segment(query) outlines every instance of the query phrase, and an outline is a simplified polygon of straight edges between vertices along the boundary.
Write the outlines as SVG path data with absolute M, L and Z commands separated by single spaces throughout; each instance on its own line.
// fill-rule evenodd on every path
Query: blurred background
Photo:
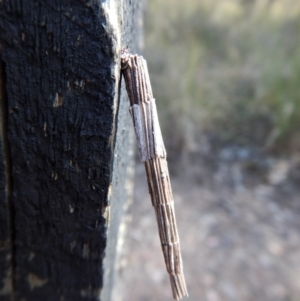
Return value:
M 145 45 L 143 55 L 147 60 L 154 93 L 157 103 L 169 164 L 186 279 L 191 300 L 223 301 L 300 301 L 300 295 L 300 0 L 150 0 L 145 13 Z M 134 199 L 130 212 L 132 220 L 128 233 L 128 253 L 124 262 L 124 301 L 172 300 L 171 290 L 162 255 L 154 213 L 151 204 L 143 165 L 137 161 Z

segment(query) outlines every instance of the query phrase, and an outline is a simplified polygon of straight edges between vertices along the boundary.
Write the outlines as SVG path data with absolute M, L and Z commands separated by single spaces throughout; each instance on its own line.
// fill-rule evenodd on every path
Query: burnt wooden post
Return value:
M 140 1 L 111 1 L 68 0 L 64 1 L 4 0 L 0 2 L 0 190 L 0 300 L 63 300 L 67 301 L 86 300 L 112 300 L 117 279 L 115 271 L 118 267 L 120 226 L 124 221 L 124 210 L 130 191 L 129 184 L 132 165 L 132 135 L 125 89 L 121 87 L 119 53 L 121 47 L 128 46 L 136 52 L 142 35 L 139 27 L 142 7 Z

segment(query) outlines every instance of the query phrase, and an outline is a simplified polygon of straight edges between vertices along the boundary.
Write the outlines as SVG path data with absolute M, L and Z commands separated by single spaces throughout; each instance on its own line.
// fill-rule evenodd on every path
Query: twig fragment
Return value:
M 126 87 L 130 102 L 130 113 L 132 117 L 134 127 L 141 161 L 144 163 L 147 175 L 148 185 L 149 191 L 156 216 L 161 244 L 163 252 L 167 270 L 169 274 L 174 299 L 178 300 L 184 296 L 188 296 L 183 270 L 178 232 L 176 223 L 174 205 L 166 157 L 166 153 L 158 120 L 156 105 L 155 100 L 153 96 L 146 62 L 142 56 L 132 55 L 126 51 L 122 51 L 121 56 L 121 68 L 125 79 Z

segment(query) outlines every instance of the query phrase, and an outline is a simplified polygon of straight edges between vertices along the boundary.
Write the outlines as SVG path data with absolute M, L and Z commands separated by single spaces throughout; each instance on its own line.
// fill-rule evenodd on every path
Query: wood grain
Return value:
M 79 0 L 51 1 L 17 0 L 13 1 L 0 1 L 0 53 L 1 83 L 1 103 L 0 114 L 5 115 L 0 122 L 0 126 L 5 124 L 6 137 L 0 133 L 0 301 L 55 301 L 84 301 L 117 300 L 112 297 L 119 278 L 119 243 L 122 237 L 123 219 L 128 194 L 125 185 L 129 177 L 128 164 L 131 160 L 131 147 L 130 120 L 122 113 L 128 106 L 126 91 L 119 90 L 118 49 L 118 38 L 135 48 L 140 42 L 136 39 L 140 36 L 139 24 L 141 7 L 138 1 L 104 1 L 99 1 Z M 112 19 L 120 23 L 120 38 L 114 31 L 111 24 Z M 12 190 L 8 201 L 6 190 Z M 6 158 L 10 159 L 9 169 Z M 6 189 L 10 181 L 10 189 Z

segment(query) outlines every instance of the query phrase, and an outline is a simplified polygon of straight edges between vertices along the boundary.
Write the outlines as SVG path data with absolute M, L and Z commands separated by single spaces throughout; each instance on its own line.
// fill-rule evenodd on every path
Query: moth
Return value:
M 147 176 L 148 186 L 151 199 L 155 211 L 159 232 L 160 240 L 166 266 L 169 275 L 174 299 L 178 300 L 184 296 L 188 296 L 184 275 L 180 249 L 180 245 L 175 216 L 174 203 L 166 158 L 167 156 L 163 141 L 158 119 L 155 99 L 153 97 L 147 65 L 146 61 L 142 56 L 134 55 L 123 49 L 121 52 L 121 69 L 123 74 L 130 103 L 130 113 L 133 123 L 139 151 L 140 160 L 144 163 Z

